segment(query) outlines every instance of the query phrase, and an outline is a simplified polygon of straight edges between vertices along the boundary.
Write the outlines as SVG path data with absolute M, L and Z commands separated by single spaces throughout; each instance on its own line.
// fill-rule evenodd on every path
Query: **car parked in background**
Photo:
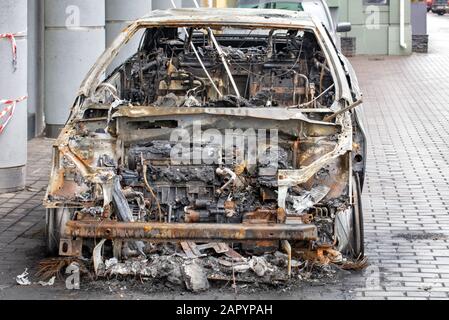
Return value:
M 351 24 L 348 22 L 335 23 L 333 19 L 329 8 L 326 1 L 322 0 L 239 0 L 237 6 L 237 7 L 242 8 L 267 9 L 278 9 L 294 11 L 304 11 L 317 18 L 327 29 L 337 47 L 340 47 L 338 33 L 347 32 L 351 31 Z
M 446 14 L 449 10 L 448 0 L 433 0 L 432 3 L 432 12 L 438 14 L 438 15 L 442 15 Z

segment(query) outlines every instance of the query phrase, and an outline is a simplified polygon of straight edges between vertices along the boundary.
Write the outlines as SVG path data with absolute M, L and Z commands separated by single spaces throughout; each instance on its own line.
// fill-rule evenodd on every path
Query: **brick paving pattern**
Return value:
M 367 251 L 372 267 L 367 272 L 374 282 L 369 288 L 357 289 L 357 297 L 362 298 L 398 299 L 413 298 L 447 298 L 449 290 L 449 148 L 447 140 L 449 136 L 449 99 L 446 93 L 449 86 L 449 44 L 446 39 L 449 34 L 449 18 L 430 15 L 429 19 L 430 41 L 430 54 L 415 54 L 410 57 L 390 57 L 383 59 L 359 57 L 351 59 L 364 89 L 364 105 L 369 144 L 369 155 L 367 173 L 367 183 L 364 196 L 364 211 Z M 374 271 L 380 271 L 380 283 L 376 277 Z
M 308 285 L 290 292 L 268 292 L 247 298 L 359 299 L 449 299 L 449 146 L 447 140 L 449 136 L 449 41 L 449 17 L 429 15 L 430 42 L 428 54 L 415 54 L 410 57 L 356 57 L 351 59 L 364 91 L 364 118 L 369 140 L 369 153 L 364 203 L 366 249 L 371 265 L 365 272 L 348 274 L 334 284 Z M 104 293 L 92 291 L 69 292 L 62 285 L 49 288 L 23 288 L 15 285 L 13 278 L 27 267 L 31 268 L 44 256 L 43 237 L 45 211 L 41 205 L 49 173 L 51 141 L 43 139 L 35 139 L 29 143 L 29 156 L 27 190 L 14 194 L 0 195 L 0 299 L 17 298 L 47 299 L 94 298 L 107 299 Z M 131 292 L 127 292 L 116 297 L 135 298 L 162 298 L 158 294 L 147 295 Z M 210 293 L 193 298 L 233 298 L 222 294 Z M 166 298 L 180 298 L 174 294 Z

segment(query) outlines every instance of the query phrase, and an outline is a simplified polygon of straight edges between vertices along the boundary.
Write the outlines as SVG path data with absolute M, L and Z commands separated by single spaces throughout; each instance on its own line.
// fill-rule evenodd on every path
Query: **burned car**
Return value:
M 148 243 L 232 243 L 235 249 L 254 255 L 283 247 L 290 255 L 295 248 L 332 249 L 354 258 L 363 257 L 363 224 L 361 194 L 364 181 L 366 144 L 358 107 L 362 100 L 354 73 L 346 59 L 340 55 L 325 28 L 307 13 L 278 10 L 225 9 L 182 9 L 152 12 L 124 30 L 93 66 L 81 86 L 67 123 L 54 145 L 52 173 L 44 202 L 47 209 L 47 242 L 50 252 L 64 256 L 79 256 L 91 251 L 102 238 L 115 256 L 120 256 L 124 250 L 145 256 Z M 143 33 L 137 52 L 105 77 L 105 71 L 124 45 L 139 34 Z

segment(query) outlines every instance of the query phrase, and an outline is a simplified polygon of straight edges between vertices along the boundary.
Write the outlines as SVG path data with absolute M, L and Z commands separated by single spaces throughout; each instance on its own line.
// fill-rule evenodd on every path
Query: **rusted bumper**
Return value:
M 293 240 L 316 240 L 317 236 L 317 229 L 315 225 L 295 224 L 213 224 L 203 224 L 195 223 L 191 224 L 183 223 L 149 223 L 99 222 L 77 221 L 68 221 L 66 227 L 66 234 L 71 237 L 92 238 L 119 239 L 158 241 L 226 241 L 235 241 L 242 242 L 246 241 Z

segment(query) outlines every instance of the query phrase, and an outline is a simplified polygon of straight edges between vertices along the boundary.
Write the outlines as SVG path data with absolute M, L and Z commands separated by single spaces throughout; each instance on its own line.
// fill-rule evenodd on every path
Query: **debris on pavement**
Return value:
M 262 257 L 259 257 L 253 256 L 249 263 L 250 268 L 254 271 L 254 272 L 257 276 L 262 277 L 266 274 L 267 271 L 273 271 L 273 269 L 269 267 L 269 265 L 266 260 Z
M 329 246 L 322 246 L 314 250 L 303 250 L 298 252 L 300 256 L 301 256 L 303 260 L 310 261 L 314 263 L 322 266 L 332 264 L 339 264 L 344 262 L 342 254 L 338 251 Z
M 72 264 L 76 263 L 79 270 L 83 273 L 89 273 L 84 263 L 81 259 L 77 258 L 69 257 L 59 257 L 57 258 L 51 258 L 42 260 L 39 262 L 38 269 L 36 276 L 42 280 L 40 281 L 47 281 L 53 277 L 60 279 L 62 279 L 63 270 L 67 268 Z
M 16 277 L 16 283 L 22 286 L 29 286 L 33 284 L 29 279 L 29 275 L 27 267 L 24 272 Z M 56 277 L 54 276 L 48 281 L 40 281 L 36 283 L 40 285 L 43 286 L 53 286 L 55 282 Z
M 226 244 L 222 243 L 203 244 L 189 243 L 187 250 L 191 250 L 192 254 L 186 254 L 186 245 L 161 243 L 152 243 L 144 249 L 146 256 L 122 257 L 111 256 L 111 248 L 106 245 L 106 241 L 100 241 L 94 250 L 95 254 L 90 259 L 82 258 L 54 258 L 43 260 L 39 263 L 39 271 L 35 274 L 40 277 L 41 281 L 34 283 L 28 279 L 28 270 L 21 275 L 17 276 L 17 283 L 24 285 L 38 284 L 42 286 L 52 286 L 57 278 L 73 265 L 83 273 L 92 276 L 96 270 L 96 281 L 91 281 L 88 286 L 101 286 L 106 285 L 111 291 L 120 293 L 132 286 L 133 280 L 145 290 L 154 290 L 165 289 L 196 292 L 204 292 L 215 286 L 223 287 L 244 288 L 251 291 L 262 287 L 287 288 L 298 285 L 302 282 L 333 281 L 338 275 L 347 270 L 361 270 L 367 266 L 367 259 L 352 261 L 342 258 L 339 252 L 324 246 L 313 251 L 293 251 L 292 257 L 285 253 L 278 250 L 271 253 L 255 255 L 247 253 L 240 246 L 235 250 Z M 289 264 L 291 268 L 291 273 L 287 272 Z
M 164 280 L 174 284 L 182 284 L 181 275 L 181 270 L 180 270 L 183 259 L 179 257 L 171 256 L 151 255 L 147 258 L 138 257 L 129 259 L 123 262 L 119 262 L 115 257 L 105 261 L 105 268 L 103 272 L 98 275 L 107 277 L 112 276 L 120 276 L 124 277 L 129 276 L 137 276 L 143 278 L 148 278 Z
M 365 257 L 362 258 L 355 261 L 346 261 L 340 266 L 343 270 L 347 270 L 358 271 L 363 270 L 368 267 L 369 263 L 368 264 L 368 259 Z
M 28 279 L 29 273 L 27 267 L 24 272 L 16 277 L 16 281 L 19 285 L 26 286 L 30 285 L 32 284 L 30 280 Z
M 199 292 L 208 290 L 210 286 L 204 268 L 195 261 L 197 260 L 187 260 L 182 266 L 182 272 L 187 289 L 194 292 Z
M 328 246 L 322 246 L 313 250 L 293 251 L 291 255 L 278 251 L 261 255 L 241 254 L 226 244 L 222 243 L 199 244 L 186 242 L 177 244 L 151 244 L 150 248 L 145 248 L 146 257 L 138 256 L 127 258 L 122 258 L 102 256 L 101 252 L 108 250 L 97 245 L 96 256 L 91 257 L 98 262 L 92 263 L 94 270 L 97 265 L 97 276 L 108 283 L 114 279 L 122 280 L 135 278 L 142 283 L 148 283 L 157 287 L 159 283 L 164 287 L 195 292 L 207 291 L 213 284 L 226 283 L 235 283 L 246 284 L 250 287 L 259 285 L 280 286 L 289 286 L 300 281 L 315 281 L 319 278 L 328 279 L 334 278 L 339 271 L 354 270 L 360 270 L 367 266 L 367 259 L 361 259 L 357 261 L 351 261 L 343 257 L 341 253 Z
M 46 286 L 53 286 L 55 282 L 56 276 L 53 276 L 50 280 L 46 282 L 44 281 L 39 281 L 38 284 L 40 284 L 40 285 L 45 287 Z

